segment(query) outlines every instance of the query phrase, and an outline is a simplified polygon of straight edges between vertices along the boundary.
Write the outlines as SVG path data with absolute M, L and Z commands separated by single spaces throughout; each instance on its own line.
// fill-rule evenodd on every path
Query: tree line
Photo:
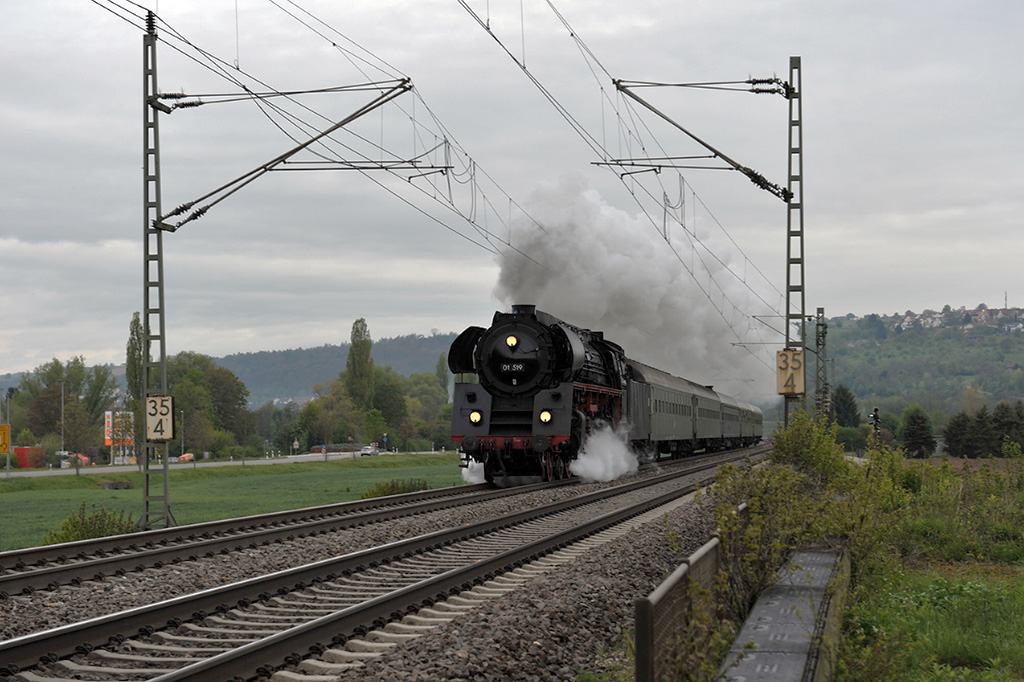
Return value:
M 1011 401 L 1001 400 L 991 410 L 983 403 L 972 411 L 962 410 L 948 419 L 943 427 L 935 429 L 930 415 L 919 405 L 913 404 L 905 408 L 900 418 L 890 412 L 880 411 L 881 418 L 877 435 L 881 443 L 900 444 L 909 456 L 921 458 L 935 454 L 938 445 L 937 436 L 944 439 L 944 453 L 954 457 L 985 458 L 1019 454 L 1024 448 L 1024 400 Z M 840 383 L 832 394 L 832 403 L 835 419 L 838 426 L 837 439 L 850 450 L 858 450 L 866 446 L 874 428 L 864 422 L 856 397 L 850 389 Z
M 289 452 L 296 441 L 301 452 L 321 446 L 352 446 L 372 442 L 398 450 L 425 450 L 455 447 L 450 438 L 449 379 L 445 354 L 440 355 L 435 372 L 402 376 L 389 367 L 375 367 L 371 354 L 373 342 L 364 318 L 353 323 L 352 338 L 346 365 L 335 378 L 313 386 L 314 399 L 303 405 L 270 401 L 252 410 L 248 406 L 249 389 L 233 372 L 217 364 L 211 357 L 188 350 L 167 358 L 167 392 L 174 397 L 176 439 L 166 444 L 171 457 L 190 452 L 225 458 Z M 81 355 L 64 362 L 54 358 L 23 376 L 18 386 L 7 388 L 6 402 L 15 446 L 36 447 L 41 454 L 35 466 L 60 465 L 60 451 L 85 454 L 95 463 L 109 463 L 112 451 L 132 453 L 133 447 L 118 448 L 117 439 L 141 444 L 144 438 L 145 344 L 139 313 L 131 320 L 126 348 L 125 387 L 123 391 L 109 366 L 88 367 Z M 131 414 L 132 438 L 113 434 L 114 446 L 108 445 L 104 429 L 106 412 Z

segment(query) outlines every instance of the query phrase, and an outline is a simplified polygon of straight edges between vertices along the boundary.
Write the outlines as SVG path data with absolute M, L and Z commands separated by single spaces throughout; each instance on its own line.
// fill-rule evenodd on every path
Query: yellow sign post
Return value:
M 10 454 L 10 424 L 2 424 L 0 427 L 0 454 Z
M 777 380 L 778 394 L 790 396 L 803 395 L 805 390 L 804 350 L 796 349 L 788 349 L 777 352 Z
M 174 439 L 174 409 L 172 396 L 146 396 L 146 427 L 147 441 L 168 441 Z

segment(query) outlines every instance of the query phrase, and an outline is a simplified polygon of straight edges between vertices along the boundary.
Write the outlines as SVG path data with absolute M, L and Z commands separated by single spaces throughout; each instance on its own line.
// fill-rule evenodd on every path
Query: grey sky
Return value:
M 635 354 L 658 359 L 678 373 L 704 381 L 741 381 L 753 356 L 759 391 L 771 392 L 763 360 L 781 337 L 754 321 L 783 308 L 785 205 L 734 172 L 686 170 L 687 230 L 696 232 L 698 247 L 678 224 L 659 237 L 663 215 L 648 202 L 646 218 L 629 191 L 679 194 L 670 174 L 621 183 L 496 43 L 458 2 L 167 1 L 145 4 L 160 14 L 159 81 L 162 92 L 230 92 L 232 86 L 171 49 L 170 30 L 280 91 L 325 87 L 406 75 L 418 90 L 352 127 L 365 137 L 344 142 L 409 155 L 429 148 L 428 130 L 445 130 L 474 165 L 475 186 L 456 174 L 428 179 L 356 171 L 271 172 L 165 239 L 168 353 L 191 350 L 214 355 L 347 341 L 353 319 L 365 317 L 374 338 L 486 325 L 493 310 L 522 295 L 574 322 L 619 331 L 628 352 L 645 342 L 632 336 L 641 323 L 705 348 L 667 358 L 661 335 Z M 615 122 L 641 110 L 622 106 L 608 78 L 684 82 L 788 76 L 789 55 L 802 56 L 808 309 L 824 306 L 828 315 L 1000 305 L 1024 306 L 1018 258 L 1024 179 L 1024 139 L 1019 122 L 1024 6 L 1014 0 L 846 1 L 552 2 L 598 61 L 587 61 L 546 2 L 467 2 L 560 103 L 614 156 L 637 152 L 625 131 L 646 129 L 668 155 L 700 153 L 693 144 L 646 113 L 627 128 Z M 84 355 L 87 363 L 122 362 L 129 320 L 142 305 L 142 32 L 104 10 L 110 2 L 40 1 L 0 5 L 0 373 L 30 369 L 50 359 Z M 178 110 L 160 119 L 165 212 L 261 164 L 295 144 L 250 102 Z M 777 96 L 659 89 L 641 93 L 686 128 L 775 183 L 786 184 L 786 101 Z M 320 95 L 302 101 L 334 121 L 369 100 L 367 93 Z M 653 305 L 595 306 L 592 300 L 626 300 L 647 290 L 658 295 Z M 469 223 L 431 198 L 449 187 Z M 364 63 L 345 57 L 346 37 L 372 53 Z M 570 280 L 574 257 L 593 266 Z M 532 232 L 519 207 L 550 231 Z M 318 34 L 281 10 L 299 14 Z

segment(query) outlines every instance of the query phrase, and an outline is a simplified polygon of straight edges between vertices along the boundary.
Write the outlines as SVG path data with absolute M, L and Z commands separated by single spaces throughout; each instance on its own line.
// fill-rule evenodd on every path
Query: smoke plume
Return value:
M 606 338 L 622 346 L 629 357 L 705 385 L 715 384 L 720 392 L 750 401 L 765 396 L 770 389 L 771 364 L 735 344 L 750 341 L 752 294 L 726 270 L 727 265 L 710 259 L 713 265 L 702 265 L 686 240 L 677 240 L 673 250 L 644 217 L 636 218 L 603 202 L 596 192 L 571 179 L 537 190 L 526 207 L 533 221 L 521 220 L 512 225 L 511 244 L 537 262 L 514 253 L 503 258 L 495 296 L 506 304 L 531 304 L 576 326 L 603 331 Z

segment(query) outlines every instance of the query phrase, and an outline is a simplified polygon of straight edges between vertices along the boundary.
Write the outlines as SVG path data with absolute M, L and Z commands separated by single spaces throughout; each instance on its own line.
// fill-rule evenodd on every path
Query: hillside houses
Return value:
M 1024 311 L 1017 308 L 981 308 L 970 310 L 963 307 L 957 310 L 948 309 L 940 313 L 930 311 L 920 314 L 906 315 L 894 325 L 895 332 L 914 328 L 931 329 L 949 328 L 970 329 L 977 327 L 996 327 L 1008 332 L 1024 332 Z

